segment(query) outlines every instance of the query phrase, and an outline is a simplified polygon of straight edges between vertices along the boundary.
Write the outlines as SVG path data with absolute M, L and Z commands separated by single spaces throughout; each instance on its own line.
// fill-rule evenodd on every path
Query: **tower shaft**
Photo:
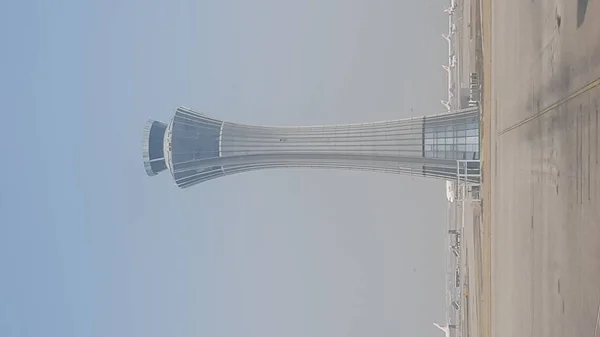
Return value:
M 479 112 L 477 107 L 434 116 L 366 123 L 326 126 L 278 127 L 251 125 L 220 121 L 186 108 L 178 108 L 172 121 L 167 125 L 153 121 L 149 123 L 144 149 L 146 167 L 165 167 L 169 169 L 179 187 L 186 187 L 221 176 L 259 169 L 290 167 L 336 168 L 408 174 L 447 179 L 456 178 L 456 159 L 479 159 Z M 162 149 L 153 149 L 159 142 L 161 136 L 160 132 L 164 133 L 162 140 Z M 152 175 L 157 173 L 150 168 Z

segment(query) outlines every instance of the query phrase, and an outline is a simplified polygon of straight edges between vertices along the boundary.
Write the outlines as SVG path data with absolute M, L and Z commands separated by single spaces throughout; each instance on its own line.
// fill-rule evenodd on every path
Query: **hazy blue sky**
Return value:
M 33 1 L 19 0 L 0 4 L 0 107 L 3 121 L 0 206 L 0 336 L 88 337 L 175 336 L 277 337 L 440 336 L 430 322 L 443 319 L 444 183 L 383 174 L 331 171 L 275 170 L 248 173 L 214 180 L 187 190 L 177 189 L 167 174 L 147 178 L 141 160 L 141 130 L 147 117 L 167 121 L 179 104 L 222 118 L 242 122 L 290 125 L 369 121 L 441 112 L 446 79 L 440 66 L 446 59 L 446 42 L 439 36 L 447 27 L 443 0 L 428 1 L 222 0 Z

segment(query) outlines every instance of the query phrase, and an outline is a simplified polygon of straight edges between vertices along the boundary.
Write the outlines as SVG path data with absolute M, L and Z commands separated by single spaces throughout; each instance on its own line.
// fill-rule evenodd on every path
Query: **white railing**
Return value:
M 457 160 L 457 172 L 456 197 L 458 201 L 480 201 L 480 192 L 479 194 L 481 180 L 480 165 L 480 160 Z

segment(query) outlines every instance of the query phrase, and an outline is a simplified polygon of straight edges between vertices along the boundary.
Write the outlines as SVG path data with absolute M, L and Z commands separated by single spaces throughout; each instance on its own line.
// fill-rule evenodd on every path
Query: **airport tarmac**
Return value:
M 456 27 L 455 33 L 452 37 L 453 47 L 457 61 L 456 66 L 451 70 L 452 82 L 454 85 L 454 96 L 448 99 L 454 109 L 459 108 L 466 107 L 466 105 L 461 106 L 461 101 L 460 97 L 466 93 L 460 90 L 467 90 L 467 96 L 470 83 L 470 74 L 476 71 L 475 48 L 475 43 L 473 31 L 473 13 L 475 0 L 459 0 L 457 10 L 453 13 L 452 18 L 453 22 Z
M 461 255 L 461 276 L 464 280 L 462 291 L 464 295 L 461 304 L 461 337 L 480 336 L 481 324 L 481 311 L 486 304 L 483 300 L 482 275 L 482 267 L 483 262 L 481 228 L 481 205 L 479 201 L 465 203 L 464 214 L 464 221 L 457 221 L 464 226 L 461 230 L 463 241 Z M 478 55 L 477 48 L 482 44 L 476 40 L 481 36 L 479 20 L 480 20 L 478 0 L 459 1 L 459 9 L 456 13 L 457 29 L 455 36 L 455 44 L 458 56 L 457 77 L 457 88 L 470 88 L 470 74 L 474 72 L 480 72 L 482 58 Z M 462 210 L 462 203 L 458 200 L 458 209 Z M 458 105 L 458 99 L 452 103 Z
M 461 267 L 461 277 L 464 279 L 462 292 L 464 294 L 461 306 L 461 319 L 460 324 L 463 337 L 474 336 L 478 336 L 478 314 L 480 299 L 478 288 L 478 279 L 480 275 L 477 267 L 480 263 L 481 254 L 479 249 L 477 248 L 480 244 L 479 240 L 480 206 L 479 202 L 470 200 L 464 201 L 457 201 L 458 214 L 462 217 L 463 215 L 462 203 L 464 202 L 464 221 L 459 221 L 463 226 L 461 229 L 462 236 Z
M 484 27 L 484 94 L 482 139 L 484 218 L 482 231 L 490 231 L 483 238 L 482 284 L 489 292 L 482 301 L 491 295 L 488 324 L 481 316 L 480 336 L 599 336 L 600 278 L 600 115 L 600 1 L 530 0 L 482 0 Z M 491 260 L 486 261 L 486 248 Z

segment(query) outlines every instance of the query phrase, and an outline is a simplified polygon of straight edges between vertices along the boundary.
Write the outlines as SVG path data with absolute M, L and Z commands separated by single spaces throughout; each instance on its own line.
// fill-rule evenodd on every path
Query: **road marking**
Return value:
M 598 305 L 597 316 L 597 318 L 595 326 L 594 333 L 593 337 L 596 337 L 598 327 L 600 320 L 600 302 Z
M 548 107 L 540 111 L 534 115 L 525 119 L 520 122 L 509 127 L 501 131 L 498 135 L 501 136 L 531 121 L 536 119 L 559 106 L 567 102 L 594 88 L 600 84 L 600 77 L 579 89 L 575 91 L 568 96 L 564 97 Z

